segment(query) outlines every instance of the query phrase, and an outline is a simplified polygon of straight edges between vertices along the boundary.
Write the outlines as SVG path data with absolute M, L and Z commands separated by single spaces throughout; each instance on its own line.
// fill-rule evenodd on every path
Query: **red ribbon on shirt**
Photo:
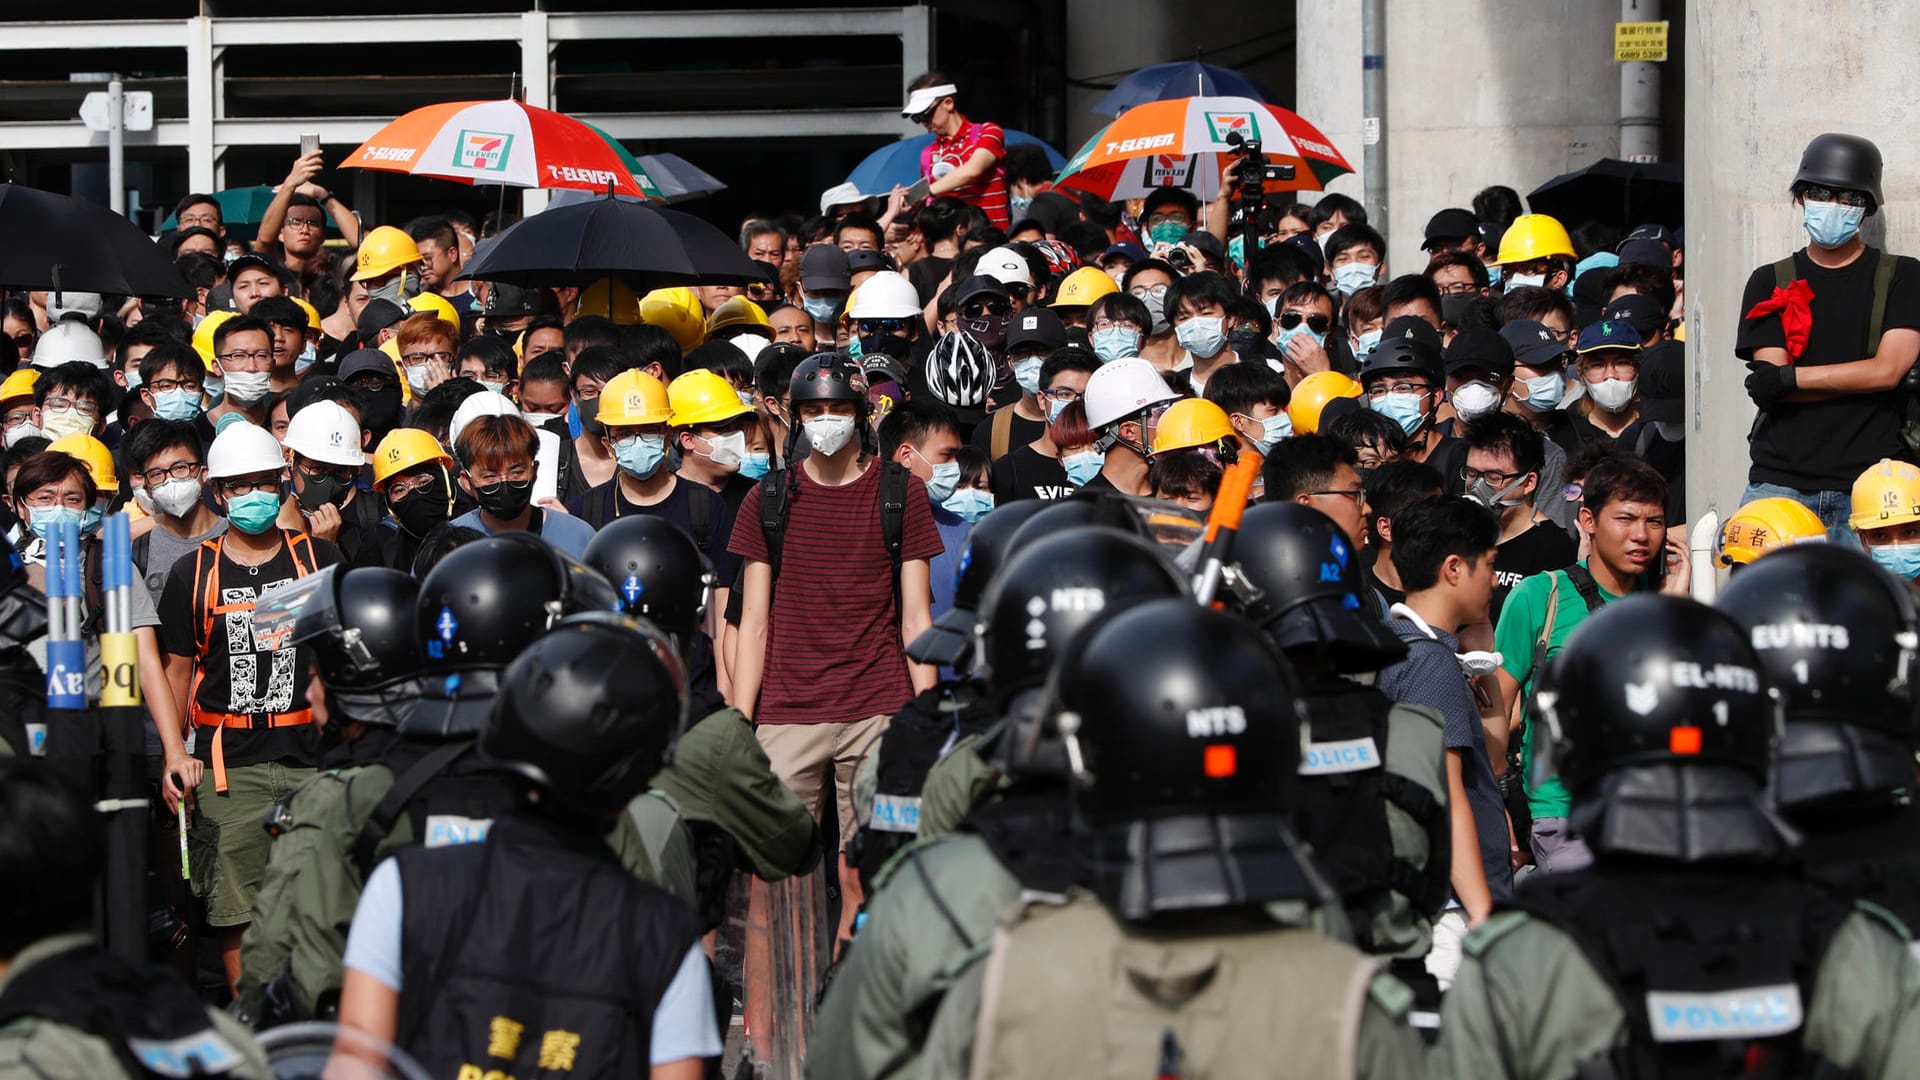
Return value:
M 1809 284 L 1804 279 L 1793 281 L 1784 288 L 1776 287 L 1770 297 L 1757 304 L 1744 316 L 1749 319 L 1777 313 L 1780 317 L 1790 361 L 1795 362 L 1800 358 L 1809 340 L 1812 324 L 1810 305 L 1814 295 Z

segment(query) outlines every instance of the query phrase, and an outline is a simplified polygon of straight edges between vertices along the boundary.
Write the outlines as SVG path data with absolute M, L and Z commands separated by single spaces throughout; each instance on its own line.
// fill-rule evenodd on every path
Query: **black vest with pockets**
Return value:
M 1812 989 L 1829 942 L 1853 910 L 1847 901 L 1808 881 L 1759 868 L 1740 873 L 1598 867 L 1573 874 L 1534 875 L 1512 904 L 1566 931 L 1611 987 L 1628 1018 L 1629 1044 L 1600 1060 L 1584 1063 L 1578 1076 L 1595 1080 L 1741 1076 L 1785 1078 L 1840 1076 L 1803 1050 L 1804 1017 L 1813 1009 Z M 1798 1002 L 1778 989 L 1791 986 Z
M 873 816 L 867 827 L 860 832 L 852 858 L 869 889 L 874 875 L 891 857 L 918 836 L 920 798 L 928 773 L 949 746 L 963 736 L 982 733 L 997 720 L 975 681 L 943 682 L 916 696 L 897 710 L 880 743 Z
M 155 966 L 135 966 L 93 944 L 56 954 L 18 974 L 0 997 L 0 1028 L 19 1019 L 34 1018 L 81 1030 L 108 1042 L 131 1077 L 229 1076 L 248 1064 L 241 1051 L 213 1026 L 205 1007 L 172 970 Z
M 379 861 L 381 846 L 403 815 L 410 821 L 414 846 L 436 847 L 475 842 L 483 838 L 494 819 L 515 807 L 517 798 L 514 783 L 498 770 L 486 768 L 479 762 L 471 739 L 442 742 L 401 737 L 395 740 L 382 758 L 394 775 L 394 784 L 375 807 L 356 838 L 354 856 L 364 881 Z
M 1910 934 L 1920 932 L 1920 806 L 1909 806 L 1894 810 L 1876 820 L 1839 830 L 1809 829 L 1800 853 L 1810 878 L 1840 893 L 1875 904 L 1895 914 L 1906 926 Z
M 1311 750 L 1297 779 L 1293 816 L 1302 840 L 1309 844 L 1314 858 L 1350 911 L 1363 911 L 1370 897 L 1390 889 L 1394 856 L 1385 812 L 1387 779 L 1385 765 L 1390 701 L 1376 689 L 1336 678 L 1317 678 L 1304 687 Z M 1370 917 L 1355 915 L 1355 934 L 1365 936 Z M 1370 942 L 1355 942 L 1365 951 Z
M 499 818 L 485 842 L 437 849 L 410 848 L 395 855 L 402 882 L 402 979 L 397 1042 L 435 1076 L 465 1075 L 464 1065 L 522 1078 L 558 1076 L 644 1077 L 649 1073 L 652 1016 L 700 931 L 696 916 L 684 903 L 626 871 L 600 837 L 525 812 Z

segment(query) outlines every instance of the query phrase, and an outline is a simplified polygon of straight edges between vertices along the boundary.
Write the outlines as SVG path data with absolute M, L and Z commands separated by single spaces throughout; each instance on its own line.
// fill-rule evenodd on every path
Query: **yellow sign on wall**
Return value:
M 1615 24 L 1614 47 L 1615 62 L 1665 62 L 1668 58 L 1668 20 L 1639 22 L 1620 22 Z

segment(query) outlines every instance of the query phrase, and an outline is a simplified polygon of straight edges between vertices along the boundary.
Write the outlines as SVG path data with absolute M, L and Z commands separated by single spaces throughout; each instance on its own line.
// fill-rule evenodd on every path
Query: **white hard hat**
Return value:
M 40 337 L 33 350 L 31 364 L 35 368 L 48 369 L 72 362 L 86 362 L 104 370 L 108 366 L 102 341 L 92 330 L 78 322 L 69 320 L 56 323 Z
M 47 311 L 50 320 L 57 321 L 69 313 L 78 313 L 90 319 L 101 315 L 104 305 L 102 294 L 94 292 L 78 292 L 70 290 L 64 290 L 57 293 L 51 292 L 47 294 Z
M 449 446 L 456 442 L 464 428 L 473 420 L 487 416 L 520 415 L 520 411 L 510 399 L 501 393 L 483 390 L 464 399 L 457 408 L 450 422 L 447 442 Z
M 207 458 L 208 476 L 214 480 L 282 470 L 287 466 L 282 447 L 267 430 L 251 423 L 237 422 L 228 425 L 217 435 L 210 447 Z
M 873 274 L 854 291 L 854 302 L 847 313 L 851 319 L 911 318 L 922 314 L 922 307 L 917 289 L 898 271 L 878 271 Z
M 769 338 L 758 332 L 742 332 L 727 340 L 742 352 L 750 362 L 754 361 L 762 350 L 769 346 L 771 342 Z
M 975 273 L 991 277 L 1005 285 L 1019 284 L 1029 286 L 1033 284 L 1029 264 L 1020 254 L 1008 247 L 1002 246 L 988 250 L 978 261 Z
M 822 194 L 820 204 L 820 213 L 825 216 L 836 206 L 862 202 L 865 197 L 852 182 L 843 182 L 828 189 Z
M 1138 356 L 1112 360 L 1090 376 L 1082 396 L 1088 427 L 1097 431 L 1117 421 L 1127 418 L 1156 403 L 1173 400 L 1177 397 L 1151 363 Z
M 321 400 L 307 405 L 290 419 L 282 445 L 313 460 L 335 465 L 360 466 L 365 460 L 361 447 L 362 437 L 360 425 L 351 412 L 335 401 Z

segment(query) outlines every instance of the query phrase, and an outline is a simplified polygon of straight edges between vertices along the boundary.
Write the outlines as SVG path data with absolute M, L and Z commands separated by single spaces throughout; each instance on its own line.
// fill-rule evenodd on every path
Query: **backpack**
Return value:
M 890 557 L 893 589 L 897 606 L 899 594 L 909 470 L 894 461 L 883 462 L 879 491 L 882 536 Z M 790 472 L 792 465 L 772 470 L 761 480 L 759 501 L 761 522 L 773 578 L 776 586 L 781 572 L 785 530 L 788 512 L 795 489 Z

